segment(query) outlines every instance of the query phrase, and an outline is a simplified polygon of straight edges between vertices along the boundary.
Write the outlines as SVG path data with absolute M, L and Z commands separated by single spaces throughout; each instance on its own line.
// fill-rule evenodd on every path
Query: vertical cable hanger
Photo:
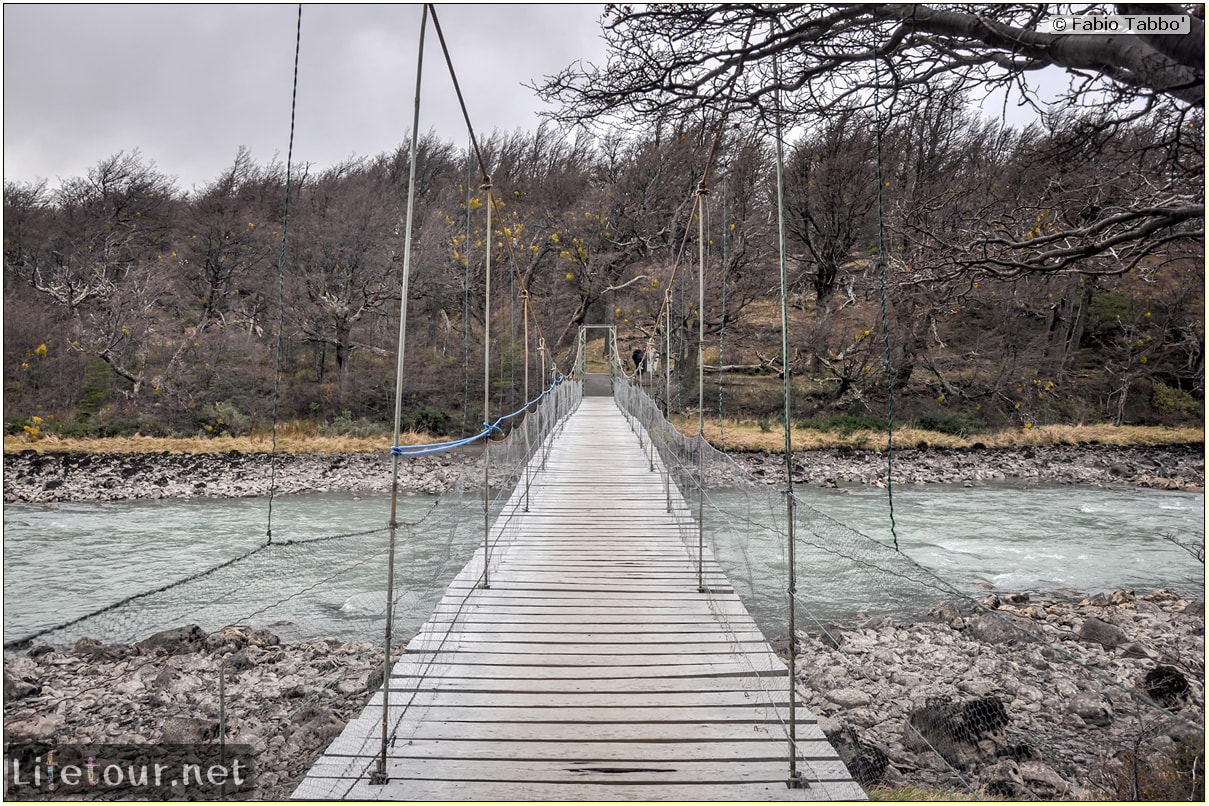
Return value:
M 272 542 L 272 512 L 277 462 L 277 436 L 279 411 L 285 306 L 284 299 L 284 268 L 287 254 L 289 218 L 292 178 L 292 156 L 295 134 L 302 14 L 302 4 L 298 5 L 291 103 L 290 124 L 286 168 L 286 180 L 281 243 L 278 258 L 278 319 L 276 336 L 274 386 L 272 408 L 272 435 L 266 536 L 268 544 Z

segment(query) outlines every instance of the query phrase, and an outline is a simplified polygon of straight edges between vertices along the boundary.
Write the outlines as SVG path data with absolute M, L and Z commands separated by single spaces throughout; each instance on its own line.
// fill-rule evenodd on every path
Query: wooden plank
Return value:
M 572 746 L 583 740 L 598 742 L 661 742 L 709 741 L 713 742 L 760 741 L 772 748 L 785 748 L 786 742 L 785 733 L 780 727 L 766 723 L 719 722 L 629 723 L 606 723 L 588 726 L 577 723 L 520 723 L 500 722 L 490 723 L 415 721 L 400 725 L 396 733 L 401 739 L 396 746 L 417 739 L 427 739 L 457 743 L 465 742 L 526 743 L 531 741 L 554 742 Z M 331 746 L 333 751 L 349 747 L 378 747 L 380 723 L 377 719 L 366 718 L 355 721 L 356 730 L 347 732 Z
M 782 761 L 786 756 L 786 746 L 777 747 L 761 738 L 748 737 L 742 740 L 712 741 L 691 740 L 660 742 L 601 741 L 585 740 L 577 741 L 573 753 L 575 759 L 606 760 L 623 763 L 632 763 L 655 758 L 705 761 L 714 760 L 727 761 L 745 759 L 767 761 Z M 402 759 L 454 758 L 463 760 L 486 759 L 503 759 L 556 760 L 567 759 L 569 755 L 565 742 L 540 740 L 503 742 L 491 740 L 477 741 L 470 740 L 454 742 L 429 739 L 411 739 L 405 745 L 390 749 L 390 758 Z M 376 757 L 378 744 L 369 743 L 366 747 L 355 750 L 344 757 Z
M 468 679 L 508 679 L 518 677 L 529 679 L 613 680 L 660 677 L 745 677 L 753 674 L 753 670 L 777 672 L 781 677 L 786 674 L 783 667 L 761 670 L 752 663 L 736 661 L 727 664 L 705 663 L 617 666 L 554 666 L 546 665 L 524 666 L 508 663 L 465 665 L 457 667 L 456 676 Z M 449 664 L 434 664 L 434 671 L 420 670 L 420 665 L 392 673 L 391 680 L 449 672 Z
M 408 763 L 410 759 L 388 758 L 387 771 L 392 783 L 407 791 L 407 783 L 415 781 L 448 782 L 456 781 L 489 784 L 497 782 L 526 782 L 569 785 L 598 784 L 613 786 L 626 784 L 667 785 L 687 785 L 706 780 L 732 784 L 755 783 L 785 783 L 788 766 L 786 760 L 714 759 L 705 761 L 656 759 L 641 761 L 619 762 L 587 756 L 574 756 L 562 760 L 425 759 L 423 763 Z M 803 762 L 804 771 L 826 781 L 847 777 L 847 771 L 838 759 Z M 351 760 L 324 757 L 314 766 L 313 773 L 319 777 L 344 775 Z M 363 763 L 373 763 L 367 757 Z
M 595 678 L 585 679 L 514 677 L 509 679 L 493 678 L 467 678 L 446 674 L 439 677 L 390 677 L 391 693 L 423 690 L 462 691 L 477 693 L 530 693 L 567 694 L 583 692 L 602 694 L 617 692 L 640 694 L 673 693 L 745 692 L 755 696 L 762 696 L 766 691 L 770 697 L 781 699 L 787 696 L 787 675 L 783 673 L 760 678 L 749 675 L 727 676 L 615 678 L 609 679 Z M 375 696 L 380 698 L 381 689 Z
M 674 709 L 698 707 L 705 698 L 715 706 L 748 708 L 760 705 L 774 706 L 780 710 L 788 709 L 787 692 L 781 691 L 775 699 L 766 700 L 748 691 L 710 691 L 707 698 L 702 696 L 705 692 L 698 690 L 675 692 L 596 691 L 523 693 L 514 691 L 500 692 L 471 692 L 441 687 L 422 692 L 414 701 L 425 706 L 492 709 L 504 705 L 509 708 L 531 709 L 536 713 L 545 713 L 544 709 L 617 708 L 673 709 L 667 713 L 684 715 Z M 380 690 L 367 704 L 367 708 L 381 706 Z M 489 720 L 494 712 L 486 710 L 474 716 L 481 721 Z M 577 712 L 568 710 L 566 714 L 556 715 L 575 718 Z M 392 693 L 392 703 L 408 702 L 395 698 Z
M 813 782 L 810 789 L 788 789 L 783 780 L 756 784 L 715 783 L 707 780 L 685 785 L 620 784 L 554 784 L 506 782 L 408 781 L 400 785 L 371 786 L 364 774 L 358 779 L 340 778 L 329 783 L 321 779 L 308 777 L 294 793 L 294 798 L 302 800 L 342 800 L 479 801 L 506 802 L 529 801 L 649 802 L 778 801 L 812 800 L 858 801 L 867 799 L 862 790 L 850 780 Z

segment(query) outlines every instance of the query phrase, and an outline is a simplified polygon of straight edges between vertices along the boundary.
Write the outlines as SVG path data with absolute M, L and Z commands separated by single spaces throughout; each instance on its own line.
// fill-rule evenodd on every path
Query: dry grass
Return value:
M 1204 428 L 1169 428 L 1137 426 L 1091 425 L 1054 425 L 1001 430 L 964 437 L 907 427 L 894 429 L 894 447 L 901 449 L 918 447 L 923 443 L 932 448 L 970 448 L 978 445 L 995 448 L 1012 448 L 1028 446 L 1077 445 L 1149 446 L 1204 443 Z M 718 421 L 706 421 L 705 436 L 713 445 L 740 452 L 782 452 L 786 439 L 781 425 L 765 426 L 749 421 L 724 421 L 720 427 Z M 887 433 L 862 430 L 845 433 L 795 428 L 792 433 L 792 446 L 795 451 L 804 450 L 845 448 L 885 451 L 888 444 Z M 677 428 L 690 436 L 698 431 L 697 419 L 676 417 Z
M 963 437 L 905 427 L 894 430 L 895 449 L 915 448 L 924 443 L 931 448 L 971 448 L 976 444 L 996 448 L 1057 445 L 1089 445 L 1148 446 L 1204 443 L 1204 429 L 1100 425 L 1058 425 L 1004 430 Z M 48 435 L 33 440 L 27 435 L 5 436 L 4 453 L 32 450 L 44 453 L 144 454 L 165 452 L 177 454 L 267 453 L 274 449 L 272 432 L 260 432 L 243 437 L 221 436 L 206 438 L 117 437 L 90 439 L 71 439 Z M 392 436 L 387 430 L 376 436 L 325 435 L 312 423 L 290 422 L 278 426 L 275 449 L 283 454 L 388 452 Z M 716 419 L 705 422 L 705 436 L 713 445 L 737 452 L 781 452 L 785 446 L 782 426 L 728 419 L 720 425 Z M 888 443 L 886 433 L 863 430 L 845 433 L 795 428 L 792 434 L 794 451 L 843 448 L 885 451 Z M 441 440 L 427 434 L 411 432 L 402 434 L 401 444 L 430 444 Z M 699 423 L 695 417 L 676 417 L 676 425 L 684 434 L 696 434 Z
M 205 438 L 168 438 L 139 436 L 86 439 L 70 439 L 49 435 L 33 440 L 24 435 L 4 437 L 5 454 L 31 449 L 43 453 L 138 454 L 164 453 L 181 454 L 221 454 L 237 451 L 241 453 L 268 453 L 274 450 L 273 432 L 259 432 L 250 435 L 234 437 L 227 435 Z M 389 452 L 393 434 L 384 430 L 379 436 L 323 435 L 316 427 L 301 423 L 288 423 L 278 428 L 276 439 L 276 452 L 291 454 L 331 454 Z M 442 440 L 423 433 L 408 432 L 401 435 L 400 444 L 431 444 Z
M 969 793 L 916 786 L 908 786 L 890 787 L 874 786 L 865 791 L 871 802 L 936 802 L 940 801 L 955 802 L 973 802 Z

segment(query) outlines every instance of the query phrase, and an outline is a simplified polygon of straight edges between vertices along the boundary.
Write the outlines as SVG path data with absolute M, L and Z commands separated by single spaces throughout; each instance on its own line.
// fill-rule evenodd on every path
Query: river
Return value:
M 1146 592 L 1165 587 L 1189 598 L 1204 595 L 1204 564 L 1172 541 L 1204 547 L 1205 514 L 1203 493 L 1065 486 L 1022 489 L 992 486 L 968 488 L 931 485 L 895 489 L 893 534 L 885 491 L 797 490 L 808 505 L 853 532 L 853 540 L 892 546 L 896 534 L 901 552 L 955 589 L 976 596 L 992 591 L 1067 597 L 1123 588 Z M 266 499 L 191 499 L 109 503 L 7 504 L 3 511 L 4 639 L 10 641 L 83 616 L 120 600 L 202 572 L 266 543 L 270 512 Z M 104 640 L 129 640 L 155 630 L 197 621 L 209 630 L 226 622 L 269 626 L 289 638 L 327 635 L 378 641 L 384 604 L 387 499 L 385 495 L 312 494 L 278 497 L 272 502 L 272 548 L 189 583 L 141 598 L 56 637 L 94 636 Z M 419 528 L 399 530 L 397 573 L 400 634 L 424 622 L 451 577 L 467 562 L 480 538 L 483 518 L 476 502 L 444 502 L 434 510 L 434 498 L 413 494 L 400 501 L 399 522 L 426 520 Z M 885 601 L 896 597 L 829 554 L 806 547 L 799 558 L 799 589 L 824 618 L 839 618 L 857 612 L 905 612 L 945 597 L 929 591 L 917 602 Z M 761 548 L 741 529 L 711 529 L 720 559 L 738 589 L 753 592 L 749 606 L 761 623 L 775 623 L 784 590 L 784 556 L 777 548 Z M 312 543 L 300 542 L 334 535 L 351 535 Z

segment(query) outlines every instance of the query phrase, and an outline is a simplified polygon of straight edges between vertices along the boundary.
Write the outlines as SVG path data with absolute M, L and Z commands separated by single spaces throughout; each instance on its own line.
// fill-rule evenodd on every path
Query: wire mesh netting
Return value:
M 176 580 L 147 579 L 144 591 L 32 634 L 5 636 L 5 746 L 10 756 L 33 760 L 57 748 L 221 744 L 245 754 L 255 772 L 250 790 L 227 787 L 217 795 L 270 800 L 286 797 L 314 759 L 361 709 L 383 681 L 388 646 L 393 660 L 430 616 L 455 577 L 484 546 L 485 524 L 495 524 L 492 541 L 506 535 L 508 502 L 541 460 L 560 424 L 579 405 L 580 384 L 559 380 L 504 437 L 487 443 L 439 500 L 413 502 L 392 530 L 386 509 L 380 512 L 383 527 L 297 539 L 256 540 L 243 551 Z M 66 790 L 47 789 L 46 777 L 39 781 L 6 778 L 8 796 L 24 799 L 60 798 Z M 149 789 L 84 788 L 71 796 L 147 798 Z M 189 791 L 156 789 L 155 797 L 188 797 Z M 386 592 L 393 553 L 393 598 Z M 389 610 L 393 640 L 384 639 Z M 405 474 L 408 459 L 398 459 Z
M 793 624 L 798 692 L 859 783 L 914 800 L 942 790 L 988 799 L 1203 799 L 1204 610 L 1165 590 L 1139 596 L 1125 590 L 1069 602 L 1031 602 L 1027 594 L 997 596 L 960 590 L 889 545 L 866 536 L 807 505 L 785 484 L 777 487 L 758 480 L 700 437 L 686 437 L 668 422 L 653 399 L 637 385 L 616 385 L 618 404 L 649 437 L 647 448 L 687 503 L 695 528 L 685 530 L 686 547 L 715 558 L 767 636 L 787 655 Z

